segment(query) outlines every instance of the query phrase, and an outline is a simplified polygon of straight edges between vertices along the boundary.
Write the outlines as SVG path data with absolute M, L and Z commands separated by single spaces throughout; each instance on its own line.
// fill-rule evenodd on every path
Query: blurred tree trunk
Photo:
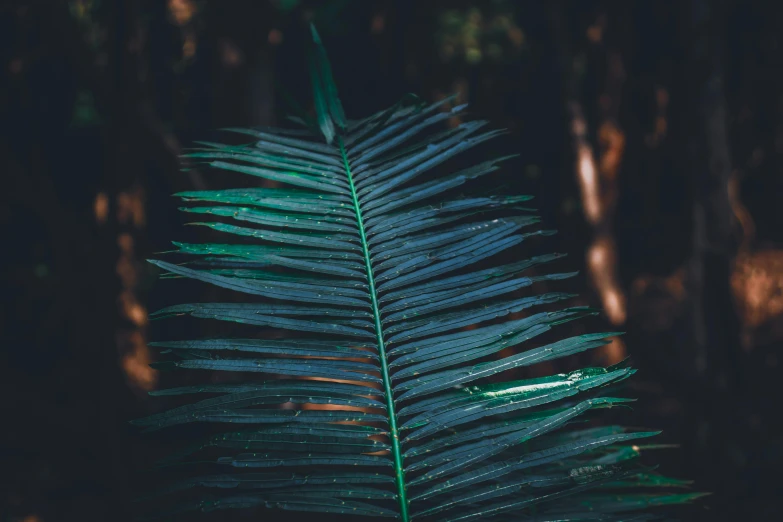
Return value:
M 728 190 L 732 166 L 728 142 L 721 46 L 725 36 L 725 3 L 706 0 L 692 0 L 684 4 L 683 42 L 688 50 L 684 69 L 686 109 L 685 122 L 687 143 L 683 172 L 689 172 L 692 195 L 692 249 L 687 264 L 687 281 L 690 299 L 686 344 L 680 352 L 680 367 L 687 375 L 695 375 L 699 384 L 713 390 L 733 388 L 740 378 L 737 358 L 739 346 L 739 325 L 731 293 L 730 278 L 735 249 L 733 237 L 733 217 Z
M 574 171 L 579 188 L 582 210 L 590 231 L 590 238 L 586 248 L 586 263 L 589 278 L 609 322 L 613 325 L 623 325 L 627 318 L 625 290 L 620 286 L 618 274 L 618 251 L 614 231 L 614 219 L 619 190 L 617 181 L 624 152 L 625 135 L 619 125 L 619 116 L 625 73 L 622 54 L 615 43 L 607 44 L 604 34 L 609 18 L 605 9 L 600 11 L 595 24 L 588 30 L 589 52 L 574 52 L 580 47 L 569 42 L 569 19 L 564 3 L 553 1 L 548 4 L 561 74 L 563 101 L 568 110 L 570 134 L 572 144 Z M 602 62 L 597 68 L 605 73 L 600 78 L 595 102 L 598 125 L 590 125 L 585 107 L 591 107 L 583 91 L 588 61 Z M 612 343 L 598 351 L 598 357 L 604 364 L 615 364 L 626 356 L 625 344 L 618 338 L 614 338 Z M 594 141 L 599 143 L 599 154 L 595 153 Z M 593 132 L 598 133 L 598 140 L 590 139 Z M 613 21 L 621 20 L 624 10 Z

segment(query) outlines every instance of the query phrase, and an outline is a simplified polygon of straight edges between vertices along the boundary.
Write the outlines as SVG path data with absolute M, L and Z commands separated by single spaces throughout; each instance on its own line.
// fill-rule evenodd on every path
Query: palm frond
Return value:
M 627 492 L 629 488 L 677 488 L 685 485 L 638 465 L 639 441 L 657 433 L 584 426 L 593 411 L 629 402 L 624 398 L 604 396 L 606 388 L 633 375 L 628 367 L 590 368 L 542 378 L 492 383 L 505 372 L 604 346 L 616 331 L 539 341 L 562 324 L 598 313 L 589 308 L 550 308 L 573 295 L 563 292 L 535 293 L 538 283 L 564 280 L 575 273 L 527 274 L 532 267 L 546 267 L 563 256 L 553 253 L 518 259 L 515 248 L 552 232 L 535 228 L 540 219 L 525 205 L 530 196 L 463 196 L 471 180 L 499 170 L 508 156 L 454 169 L 461 154 L 502 133 L 474 120 L 444 131 L 442 124 L 465 107 L 447 109 L 450 99 L 426 105 L 412 95 L 391 108 L 361 121 L 346 120 L 320 39 L 313 28 L 314 48 L 310 64 L 318 129 L 295 133 L 275 130 L 228 129 L 256 141 L 242 146 L 203 142 L 187 155 L 192 161 L 282 184 L 281 188 L 249 188 L 179 193 L 187 212 L 206 220 L 198 223 L 226 236 L 225 243 L 174 243 L 187 263 L 151 262 L 173 275 L 197 280 L 245 295 L 242 302 L 180 304 L 158 311 L 154 317 L 189 316 L 258 327 L 258 337 L 172 340 L 151 343 L 170 358 L 155 364 L 165 369 L 221 371 L 228 376 L 224 382 L 159 390 L 154 395 L 198 397 L 189 403 L 134 422 L 150 431 L 190 423 L 205 423 L 217 430 L 166 459 L 161 465 L 179 470 L 207 462 L 209 473 L 177 480 L 164 492 L 174 497 L 171 513 L 265 506 L 293 510 L 439 520 L 648 520 L 647 507 L 689 501 L 694 495 Z M 283 339 L 266 336 L 267 330 L 287 332 Z

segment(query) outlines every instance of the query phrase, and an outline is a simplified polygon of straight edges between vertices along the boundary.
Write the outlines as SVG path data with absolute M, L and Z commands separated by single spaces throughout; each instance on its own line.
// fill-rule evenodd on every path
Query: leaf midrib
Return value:
M 349 162 L 342 139 L 338 137 L 337 140 L 349 186 L 356 216 L 367 275 L 378 348 L 383 383 L 390 429 L 390 435 L 395 472 L 395 478 L 402 522 L 409 522 L 408 507 L 405 484 L 401 446 L 398 434 L 396 413 L 390 375 L 389 374 L 381 321 L 368 243 L 366 237 L 363 218 Z

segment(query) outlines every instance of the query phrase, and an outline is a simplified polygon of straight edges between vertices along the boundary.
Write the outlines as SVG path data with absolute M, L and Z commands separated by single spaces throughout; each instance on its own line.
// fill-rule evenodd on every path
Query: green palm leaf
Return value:
M 285 337 L 191 339 L 151 342 L 170 358 L 154 364 L 162 369 L 219 371 L 230 377 L 224 382 L 158 390 L 154 395 L 200 397 L 184 405 L 133 422 L 149 431 L 198 422 L 215 430 L 163 460 L 160 466 L 181 470 L 208 464 L 209 473 L 179 479 L 157 494 L 176 498 L 165 514 L 263 506 L 288 510 L 445 520 L 649 520 L 646 507 L 691 501 L 695 495 L 628 493 L 629 488 L 682 487 L 684 483 L 655 474 L 637 464 L 640 447 L 626 444 L 656 433 L 630 432 L 618 427 L 584 428 L 591 411 L 624 403 L 629 399 L 603 396 L 604 390 L 635 373 L 626 367 L 590 368 L 542 378 L 489 383 L 504 372 L 603 346 L 617 333 L 608 332 L 539 341 L 561 324 L 598 313 L 588 308 L 547 309 L 572 295 L 564 292 L 530 293 L 542 280 L 555 283 L 575 273 L 525 274 L 529 268 L 553 263 L 561 254 L 545 254 L 502 265 L 496 256 L 551 231 L 531 229 L 540 221 L 525 204 L 530 196 L 460 196 L 469 181 L 499 170 L 505 157 L 454 170 L 450 161 L 503 131 L 485 129 L 486 122 L 472 121 L 444 131 L 441 125 L 465 106 L 444 110 L 450 99 L 427 106 L 411 95 L 391 108 L 361 121 L 346 120 L 321 40 L 313 28 L 314 48 L 310 64 L 318 128 L 314 131 L 228 129 L 256 141 L 240 147 L 202 141 L 188 156 L 193 161 L 283 184 L 280 188 L 247 188 L 179 193 L 186 211 L 208 220 L 198 223 L 224 235 L 226 243 L 174 243 L 187 262 L 151 261 L 173 276 L 193 279 L 246 295 L 242 302 L 183 303 L 159 310 L 152 317 L 186 316 L 247 325 L 260 333 L 286 331 Z

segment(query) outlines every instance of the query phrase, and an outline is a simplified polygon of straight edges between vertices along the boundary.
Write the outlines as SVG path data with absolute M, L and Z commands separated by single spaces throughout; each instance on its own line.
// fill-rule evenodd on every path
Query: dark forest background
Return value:
M 560 266 L 582 271 L 570 284 L 582 303 L 605 307 L 605 317 L 586 326 L 626 330 L 608 349 L 581 357 L 580 363 L 607 364 L 630 356 L 639 370 L 626 393 L 641 399 L 618 417 L 630 425 L 664 429 L 659 442 L 681 445 L 653 455 L 666 474 L 695 480 L 694 489 L 715 493 L 685 515 L 692 520 L 776 520 L 781 514 L 783 439 L 779 430 L 783 301 L 783 9 L 770 0 L 530 1 L 492 0 L 111 0 L 31 1 L 0 2 L 0 332 L 0 522 L 125 521 L 155 443 L 137 433 L 126 421 L 159 408 L 145 393 L 161 384 L 145 342 L 162 326 L 148 324 L 148 311 L 170 302 L 171 287 L 143 260 L 189 234 L 172 192 L 221 186 L 219 174 L 198 169 L 181 172 L 180 152 L 195 139 L 211 139 L 219 127 L 280 125 L 297 104 L 311 108 L 305 61 L 308 22 L 315 21 L 329 51 L 348 117 L 360 118 L 392 104 L 409 91 L 430 102 L 455 92 L 473 113 L 511 131 L 496 148 L 521 154 L 503 173 L 503 181 L 518 192 L 534 194 L 545 224 L 561 232 L 540 247 L 572 254 Z M 562 371 L 561 364 L 534 369 L 535 373 Z M 189 286 L 196 298 L 207 292 L 201 285 Z

